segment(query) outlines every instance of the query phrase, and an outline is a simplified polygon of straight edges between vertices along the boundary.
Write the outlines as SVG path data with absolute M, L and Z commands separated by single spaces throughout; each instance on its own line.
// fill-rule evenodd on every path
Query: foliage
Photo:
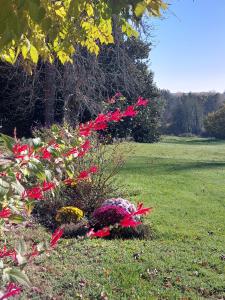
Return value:
M 204 123 L 204 119 L 209 113 L 217 110 L 224 103 L 225 99 L 225 95 L 211 92 L 207 93 L 187 93 L 189 94 L 179 93 L 174 94 L 167 91 L 161 91 L 161 97 L 164 104 L 164 111 L 162 115 L 162 131 L 167 134 L 184 135 L 182 134 L 203 135 L 205 132 Z
M 213 137 L 219 138 L 221 139 L 225 139 L 225 125 L 224 127 L 225 121 L 225 106 L 223 106 L 223 107 L 216 111 L 212 113 L 208 114 L 208 115 L 205 120 L 204 124 L 206 132 L 207 135 Z
M 14 63 L 19 55 L 22 54 L 23 58 L 36 64 L 40 55 L 42 59 L 52 62 L 55 55 L 63 63 L 71 61 L 71 57 L 75 51 L 74 45 L 85 46 L 89 51 L 97 54 L 99 50 L 99 44 L 107 44 L 113 42 L 111 18 L 113 14 L 119 15 L 123 31 L 128 35 L 135 34 L 131 26 L 127 21 L 129 19 L 138 20 L 144 14 L 146 10 L 152 15 L 159 16 L 161 9 L 166 9 L 166 5 L 163 0 L 142 1 L 138 0 L 132 1 L 119 1 L 115 2 L 110 0 L 92 1 L 81 0 L 77 1 L 68 0 L 62 1 L 36 0 L 15 0 L 11 1 L 5 1 L 1 4 L 0 25 L 0 51 L 1 59 L 11 63 Z
M 58 209 L 59 209 L 63 206 L 75 206 L 84 211 L 86 216 L 90 216 L 95 209 L 100 206 L 105 199 L 114 196 L 124 194 L 123 188 L 121 184 L 119 185 L 116 179 L 116 176 L 123 166 L 127 156 L 131 149 L 119 143 L 115 143 L 109 147 L 99 139 L 98 135 L 92 135 L 90 139 L 91 143 L 91 146 L 85 156 L 78 156 L 76 159 L 76 167 L 78 174 L 83 170 L 87 170 L 96 165 L 97 171 L 91 179 L 79 181 L 76 184 L 72 185 L 61 186 L 54 195 L 48 194 L 47 201 L 38 202 L 35 207 L 34 214 L 37 219 L 43 224 L 48 227 L 53 228 L 57 225 L 55 218 Z M 71 147 L 76 139 L 76 130 L 66 125 L 62 126 L 57 125 L 58 133 L 63 134 L 67 145 Z M 48 142 L 54 138 L 51 129 L 42 128 L 34 131 L 35 136 L 40 136 L 44 141 Z
M 0 214 L 1 228 L 1 235 L 3 235 L 5 230 L 5 220 L 18 225 L 28 219 L 34 207 L 35 202 L 44 200 L 46 194 L 51 193 L 56 193 L 60 186 L 73 186 L 82 181 L 91 180 L 91 176 L 99 170 L 93 164 L 90 168 L 79 171 L 75 163 L 78 157 L 84 157 L 91 147 L 91 142 L 88 138 L 95 132 L 107 128 L 109 122 L 117 122 L 126 117 L 130 116 L 131 111 L 136 114 L 139 112 L 134 109 L 143 105 L 139 100 L 133 107 L 129 107 L 124 111 L 109 112 L 105 114 L 99 114 L 96 119 L 80 125 L 76 128 L 76 138 L 73 137 L 72 143 L 66 143 L 71 136 L 67 129 L 61 132 L 57 126 L 52 126 L 51 130 L 54 138 L 47 142 L 43 141 L 39 138 L 35 138 L 28 141 L 19 141 L 16 136 L 12 138 L 5 135 L 1 135 L 1 140 L 7 150 L 8 157 L 3 156 L 0 158 L 7 161 L 0 166 L 0 199 L 1 209 Z M 41 244 L 33 245 L 31 254 L 27 253 L 25 245 L 22 247 L 23 251 L 17 250 L 7 250 L 5 245 L 0 257 L 5 258 L 11 257 L 15 264 L 19 266 L 29 262 L 30 258 L 43 253 L 56 246 L 59 239 L 63 233 L 63 229 L 58 228 L 53 234 L 49 245 L 45 246 Z M 8 283 L 2 297 L 3 299 L 16 294 L 15 291 L 21 290 L 9 282 L 16 281 L 22 285 L 29 285 L 28 277 L 24 273 L 17 269 L 12 268 L 10 262 L 7 261 L 7 265 L 1 265 L 3 281 Z M 131 213 L 119 222 L 122 227 L 134 227 L 140 223 L 133 221 L 133 214 L 144 214 L 149 210 L 141 208 L 134 213 Z M 90 237 L 102 237 L 110 235 L 110 229 L 103 228 L 96 232 L 91 229 L 88 235 Z M 76 221 L 80 218 L 83 212 L 77 208 L 65 207 L 58 211 L 58 215 L 69 211 L 76 211 Z M 28 258 L 24 260 L 24 256 Z
M 151 104 L 136 117 L 132 120 L 126 118 L 124 121 L 109 127 L 109 133 L 112 137 L 121 138 L 132 137 L 135 141 L 146 142 L 154 142 L 159 139 L 160 131 L 160 120 L 161 104 L 158 98 L 158 91 L 153 81 L 153 73 L 149 69 L 149 57 L 151 48 L 151 44 L 138 39 L 130 38 L 126 39 L 119 28 L 118 24 L 116 24 L 114 29 L 117 39 L 114 44 L 102 48 L 98 60 L 105 78 L 106 96 L 113 101 L 112 107 L 123 107 L 126 103 L 133 104 L 133 99 L 137 99 L 138 95 L 142 95 L 144 99 L 149 99 Z M 121 97 L 113 97 L 117 94 L 122 93 Z

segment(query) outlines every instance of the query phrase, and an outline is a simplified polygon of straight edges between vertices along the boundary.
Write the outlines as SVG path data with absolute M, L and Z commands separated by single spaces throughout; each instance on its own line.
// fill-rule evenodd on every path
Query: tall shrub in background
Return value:
M 208 115 L 205 119 L 204 124 L 205 130 L 207 135 L 211 137 L 217 137 L 215 138 L 225 139 L 225 106 L 224 106 L 215 112 L 208 114 Z

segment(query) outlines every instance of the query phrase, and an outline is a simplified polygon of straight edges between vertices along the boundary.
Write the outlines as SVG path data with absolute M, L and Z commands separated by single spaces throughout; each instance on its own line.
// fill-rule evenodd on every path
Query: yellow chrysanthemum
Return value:
M 80 209 L 76 207 L 70 206 L 66 206 L 68 207 L 63 207 L 58 210 L 55 219 L 59 222 L 76 222 L 80 220 L 84 217 L 84 212 Z

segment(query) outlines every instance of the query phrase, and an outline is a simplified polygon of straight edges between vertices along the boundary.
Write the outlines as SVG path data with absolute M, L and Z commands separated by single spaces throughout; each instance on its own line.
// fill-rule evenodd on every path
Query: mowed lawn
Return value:
M 34 275 L 30 277 L 36 287 L 30 295 L 30 299 L 100 299 L 105 300 L 136 299 L 225 299 L 225 142 L 194 138 L 166 138 L 156 144 L 134 144 L 135 153 L 130 157 L 126 165 L 120 174 L 120 179 L 129 191 L 134 202 L 143 201 L 146 205 L 154 208 L 153 213 L 147 217 L 146 222 L 150 222 L 155 234 L 155 239 L 149 240 L 80 240 L 75 239 L 63 240 L 57 249 L 42 265 L 37 261 L 33 266 Z

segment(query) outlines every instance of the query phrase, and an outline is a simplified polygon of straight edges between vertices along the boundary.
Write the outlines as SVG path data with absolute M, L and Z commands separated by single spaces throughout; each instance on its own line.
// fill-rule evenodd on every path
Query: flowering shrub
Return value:
M 106 226 L 113 225 L 120 222 L 123 219 L 130 214 L 123 208 L 123 207 L 111 205 L 106 205 L 108 206 L 102 206 L 94 211 L 93 215 L 92 215 L 94 226 L 98 228 L 101 227 L 99 228 Z
M 1 238 L 4 234 L 4 226 L 5 222 L 16 223 L 22 223 L 28 220 L 36 202 L 44 201 L 49 194 L 55 195 L 62 186 L 73 186 L 81 182 L 91 180 L 91 178 L 98 170 L 97 166 L 93 165 L 86 169 L 82 170 L 78 169 L 76 163 L 79 157 L 83 157 L 92 148 L 90 137 L 95 131 L 105 130 L 110 122 L 117 122 L 121 120 L 125 117 L 133 117 L 137 115 L 139 106 L 145 106 L 146 102 L 138 100 L 134 106 L 128 106 L 123 112 L 119 109 L 105 114 L 99 114 L 95 120 L 79 125 L 76 130 L 77 139 L 73 139 L 72 144 L 67 142 L 70 136 L 68 131 L 61 132 L 57 126 L 51 127 L 53 139 L 47 142 L 37 138 L 22 142 L 15 137 L 14 139 L 1 134 L 1 140 L 4 144 L 7 151 L 7 157 L 3 156 L 0 159 L 5 161 L 0 167 L 0 212 Z M 45 243 L 32 246 L 32 250 L 29 252 L 22 253 L 17 249 L 8 250 L 6 244 L 3 248 L 0 257 L 6 260 L 1 265 L 2 276 L 3 280 L 6 284 L 5 288 L 1 293 L 1 299 L 6 299 L 21 292 L 20 288 L 10 282 L 15 281 L 22 285 L 29 285 L 29 280 L 23 271 L 23 266 L 27 263 L 34 257 L 49 251 L 56 246 L 58 241 L 63 233 L 63 229 L 57 229 L 52 236 L 50 243 Z M 122 217 L 116 219 L 122 227 L 136 226 L 141 223 L 135 220 L 135 216 L 147 213 L 151 209 L 145 209 L 138 205 L 137 210 L 129 213 L 123 208 L 119 206 L 114 206 Z M 91 228 L 89 236 L 103 237 L 110 234 L 110 228 L 105 227 L 95 233 Z M 7 236 L 4 236 L 6 241 Z
M 99 230 L 98 229 L 98 234 L 101 234 L 101 231 L 105 232 L 105 228 L 107 228 L 107 232 L 109 232 L 111 228 L 112 229 L 118 227 L 126 228 L 127 227 L 135 227 L 143 223 L 140 220 L 140 216 L 145 215 L 151 212 L 153 208 L 144 208 L 142 203 L 140 203 L 137 208 L 131 212 L 124 208 L 119 205 L 108 205 L 102 206 L 94 211 L 93 216 L 92 214 L 94 230 L 92 228 L 90 231 L 88 235 L 93 236 L 97 236 L 99 235 L 95 235 L 95 229 L 103 228 Z M 124 203 L 130 202 L 126 200 L 126 202 Z
M 122 208 L 129 213 L 132 213 L 136 211 L 136 208 L 134 204 L 133 204 L 129 201 L 125 199 L 121 198 L 110 198 L 112 199 L 108 199 L 103 202 L 102 206 L 117 206 Z
M 67 207 L 63 207 L 58 210 L 55 218 L 57 222 L 64 223 L 69 223 L 71 222 L 76 223 L 76 222 L 81 220 L 84 216 L 84 212 L 78 208 L 77 207 L 69 206 Z

